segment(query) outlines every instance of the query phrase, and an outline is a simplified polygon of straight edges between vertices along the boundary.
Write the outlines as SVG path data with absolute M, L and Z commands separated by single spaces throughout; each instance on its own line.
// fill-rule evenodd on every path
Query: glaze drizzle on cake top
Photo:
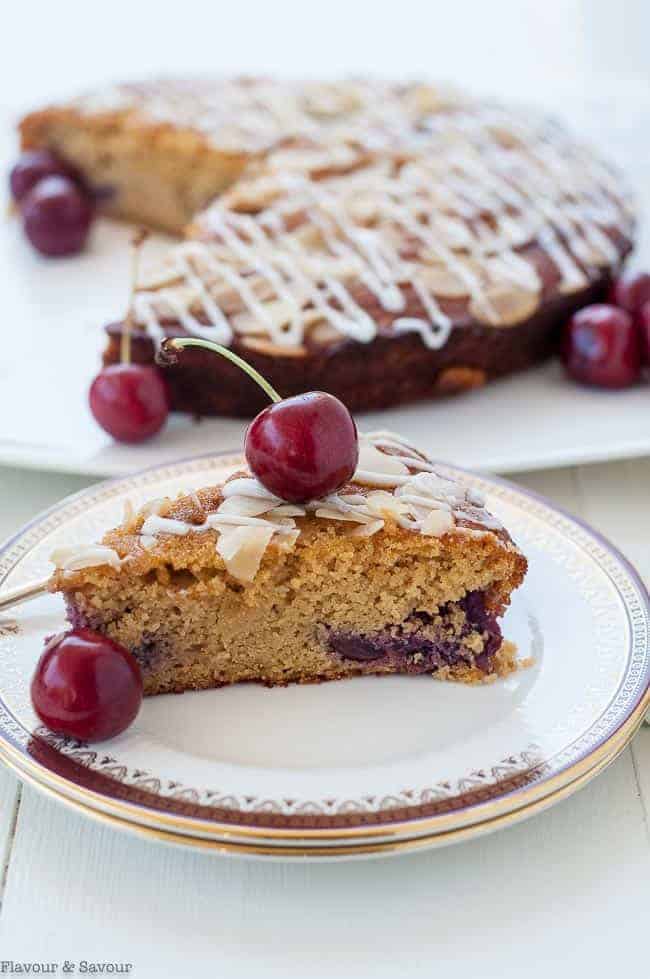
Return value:
M 251 349 L 283 356 L 302 356 L 311 348 L 347 339 L 367 344 L 379 336 L 415 332 L 430 349 L 444 346 L 454 325 L 474 321 L 493 328 L 508 327 L 532 317 L 549 293 L 569 294 L 586 288 L 603 267 L 617 267 L 627 251 L 633 228 L 631 206 L 617 174 L 550 121 L 488 104 L 454 104 L 414 120 L 404 114 L 398 139 L 394 102 L 385 108 L 393 122 L 394 147 L 372 152 L 350 139 L 320 139 L 279 148 L 194 221 L 191 239 L 173 250 L 167 263 L 144 279 L 132 305 L 135 318 L 157 340 L 164 336 L 167 323 L 176 321 L 185 332 L 230 344 L 235 336 Z

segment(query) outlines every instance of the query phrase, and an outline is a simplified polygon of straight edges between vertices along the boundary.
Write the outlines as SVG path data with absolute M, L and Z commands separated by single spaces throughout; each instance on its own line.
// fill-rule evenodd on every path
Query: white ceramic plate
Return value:
M 136 447 L 118 446 L 96 426 L 87 408 L 87 389 L 98 367 L 104 339 L 101 326 L 124 313 L 128 292 L 129 265 L 128 244 L 132 229 L 106 221 L 98 222 L 86 252 L 77 258 L 52 261 L 39 258 L 23 239 L 17 219 L 0 221 L 0 263 L 7 272 L 3 279 L 3 355 L 0 361 L 0 463 L 97 475 L 117 476 L 205 451 L 235 448 L 242 444 L 243 421 L 209 418 L 198 425 L 186 417 L 176 417 L 164 433 L 146 445 Z M 453 458 L 461 465 L 485 471 L 514 471 L 650 454 L 650 420 L 648 387 L 618 393 L 583 390 L 566 379 L 557 364 L 551 364 L 458 399 L 426 403 L 359 419 L 363 428 L 392 428 L 440 458 Z M 594 103 L 567 101 L 562 111 L 573 127 L 601 145 L 607 131 L 607 153 L 623 167 L 646 209 L 650 195 L 650 145 L 645 138 L 650 120 L 650 100 L 633 99 Z M 16 151 L 9 118 L 0 119 L 0 172 L 7 168 Z M 157 237 L 146 246 L 150 258 L 168 246 L 165 240 Z M 641 237 L 637 262 L 650 261 L 647 235 Z
M 650 664 L 648 595 L 632 568 L 597 534 L 527 492 L 498 480 L 468 475 L 529 556 L 530 570 L 505 619 L 504 631 L 536 665 L 485 687 L 439 683 L 428 677 L 367 678 L 273 690 L 251 685 L 148 699 L 132 728 L 111 742 L 90 747 L 39 730 L 29 699 L 29 680 L 46 636 L 65 627 L 60 597 L 47 595 L 20 609 L 0 626 L 0 754 L 22 774 L 65 800 L 145 832 L 233 851 L 338 856 L 416 845 L 432 845 L 484 831 L 523 816 L 573 790 L 615 756 L 634 731 L 647 705 Z M 215 482 L 239 463 L 238 457 L 216 455 L 192 460 L 93 487 L 53 508 L 17 535 L 0 554 L 0 588 L 16 586 L 47 573 L 49 553 L 57 546 L 95 539 L 120 518 L 126 499 L 134 503 Z

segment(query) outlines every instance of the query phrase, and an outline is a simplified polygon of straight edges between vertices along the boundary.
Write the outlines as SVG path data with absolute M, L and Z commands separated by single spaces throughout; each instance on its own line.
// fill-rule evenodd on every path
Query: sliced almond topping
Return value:
M 463 298 L 469 295 L 470 291 L 467 285 L 460 276 L 444 265 L 426 266 L 419 273 L 419 278 L 430 290 L 434 295 L 444 298 Z
M 397 498 L 394 494 L 384 491 L 379 490 L 369 493 L 366 499 L 366 504 L 371 512 L 380 516 L 387 516 L 391 518 L 396 519 L 403 515 L 408 508 L 404 502 Z
M 253 517 L 265 514 L 274 509 L 276 502 L 272 499 L 265 499 L 258 497 L 232 496 L 227 498 L 221 503 L 216 512 L 220 514 L 228 514 Z
M 280 551 L 289 551 L 293 549 L 300 535 L 300 529 L 295 529 L 295 530 L 277 537 L 275 543 Z
M 539 294 L 508 283 L 502 283 L 488 287 L 481 298 L 474 297 L 470 303 L 469 310 L 474 317 L 481 322 L 487 323 L 495 327 L 505 327 L 512 326 L 529 318 L 535 312 L 539 305 Z
M 305 516 L 306 512 L 304 508 L 293 504 L 283 504 L 268 511 L 267 515 L 274 518 L 279 517 L 294 517 Z
M 305 347 L 301 345 L 289 346 L 282 346 L 267 340 L 250 337 L 245 337 L 241 339 L 242 345 L 259 353 L 276 357 L 302 358 L 307 355 L 307 351 Z
M 479 507 L 485 507 L 486 501 L 484 494 L 477 489 L 469 486 L 466 491 L 466 500 L 472 505 Z
M 423 497 L 441 501 L 464 499 L 465 495 L 464 489 L 458 482 L 451 480 L 432 472 L 424 472 L 416 474 L 395 492 L 398 497 L 419 495 Z
M 355 482 L 367 482 L 372 485 L 370 475 L 375 473 L 381 476 L 408 476 L 409 470 L 397 457 L 380 451 L 372 443 L 362 440 L 359 447 L 359 458 L 357 470 L 363 472 L 363 478 L 359 478 L 356 472 L 354 478 Z
M 153 500 L 152 500 L 142 506 L 138 511 L 138 515 L 146 517 L 152 514 L 158 514 L 163 506 L 171 502 L 169 498 L 158 498 Z
M 445 508 L 441 509 L 433 509 L 429 513 L 420 523 L 420 530 L 423 535 L 428 536 L 440 536 L 449 531 L 455 526 L 454 518 L 450 510 Z
M 104 565 L 108 565 L 116 569 L 120 569 L 121 561 L 119 554 L 114 550 L 104 545 L 93 544 L 60 548 L 52 552 L 50 559 L 58 569 L 68 572 L 76 571 L 86 568 Z
M 241 526 L 222 532 L 217 541 L 216 549 L 223 560 L 227 570 L 233 577 L 242 582 L 252 582 L 259 568 L 262 558 L 274 532 L 272 528 Z
M 239 477 L 225 482 L 222 491 L 223 498 L 227 498 L 240 495 L 240 496 L 260 498 L 265 500 L 272 501 L 274 506 L 283 503 L 280 498 L 272 494 L 256 479 L 252 477 Z
M 368 537 L 373 535 L 384 528 L 384 522 L 381 518 L 370 522 L 364 525 L 359 526 L 350 532 L 350 536 L 361 537 Z
M 329 323 L 323 321 L 310 328 L 308 335 L 310 341 L 317 345 L 321 345 L 325 346 L 343 339 L 342 333 Z
M 323 507 L 316 509 L 315 514 L 319 518 L 359 523 L 368 523 L 372 518 L 360 512 L 355 512 L 343 510 L 339 510 L 332 508 Z

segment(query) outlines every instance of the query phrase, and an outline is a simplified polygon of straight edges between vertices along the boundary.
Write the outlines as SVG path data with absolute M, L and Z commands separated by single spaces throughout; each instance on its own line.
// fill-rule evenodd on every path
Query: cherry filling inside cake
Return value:
M 494 672 L 496 654 L 502 647 L 502 633 L 495 615 L 486 610 L 484 594 L 476 590 L 459 601 L 447 603 L 434 612 L 414 611 L 402 623 L 386 625 L 383 629 L 368 633 L 333 629 L 327 625 L 322 628 L 322 640 L 334 654 L 342 659 L 357 663 L 361 672 L 370 667 L 383 664 L 393 672 L 403 672 L 411 674 L 430 673 L 450 667 L 467 667 L 488 674 Z
M 324 498 L 295 505 L 277 497 L 248 473 L 238 473 L 224 483 L 176 498 L 153 501 L 138 512 L 128 511 L 123 523 L 97 544 L 63 550 L 52 556 L 57 566 L 51 588 L 64 594 L 72 624 L 105 634 L 134 654 L 142 669 L 145 695 L 212 687 L 252 680 L 270 685 L 327 680 L 363 674 L 429 674 L 439 678 L 478 682 L 508 673 L 516 664 L 514 647 L 503 639 L 498 622 L 526 571 L 526 560 L 477 490 L 450 477 L 423 454 L 386 432 L 360 438 L 358 466 L 351 480 Z

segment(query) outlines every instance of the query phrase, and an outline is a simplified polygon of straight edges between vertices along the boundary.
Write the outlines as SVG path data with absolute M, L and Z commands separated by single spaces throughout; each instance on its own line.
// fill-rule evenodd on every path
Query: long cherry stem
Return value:
M 283 399 L 277 392 L 256 369 L 252 367 L 249 363 L 226 347 L 213 341 L 200 338 L 169 338 L 163 343 L 166 350 L 170 348 L 181 349 L 187 347 L 198 347 L 213 351 L 238 366 L 262 388 L 272 402 L 277 403 Z
M 130 293 L 129 306 L 124 321 L 120 346 L 120 362 L 124 364 L 131 364 L 131 339 L 134 322 L 134 315 L 133 304 L 138 282 L 139 264 L 142 246 L 148 235 L 147 230 L 141 229 L 132 237 Z

